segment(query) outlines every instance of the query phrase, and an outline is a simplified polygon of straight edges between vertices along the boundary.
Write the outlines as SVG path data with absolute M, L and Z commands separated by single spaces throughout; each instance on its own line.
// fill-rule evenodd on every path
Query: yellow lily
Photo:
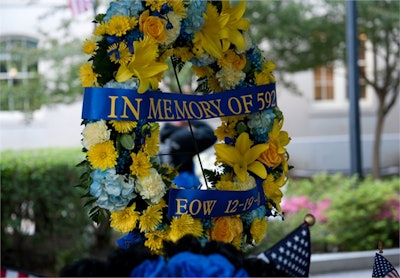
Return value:
M 129 79 L 133 76 L 136 76 L 139 80 L 139 84 L 138 93 L 144 93 L 150 86 L 153 90 L 158 88 L 158 84 L 161 80 L 162 74 L 168 67 L 167 63 L 156 62 L 156 58 L 158 57 L 158 44 L 154 40 L 149 37 L 145 37 L 143 40 L 134 42 L 134 53 L 132 56 L 131 61 L 126 65 L 122 63 L 116 75 L 116 80 L 119 82 L 123 82 Z
M 240 50 L 245 50 L 245 41 L 241 32 L 239 31 L 247 31 L 250 24 L 248 20 L 243 18 L 245 12 L 246 6 L 246 1 L 241 1 L 238 5 L 234 7 L 230 7 L 229 1 L 222 1 L 222 8 L 221 15 L 229 15 L 229 20 L 222 31 L 221 30 L 223 39 L 224 51 L 228 49 L 231 42 Z
M 228 14 L 223 15 L 219 15 L 216 7 L 209 3 L 207 4 L 206 13 L 202 15 L 204 16 L 205 22 L 201 30 L 195 34 L 193 41 L 194 46 L 197 53 L 199 55 L 203 53 L 203 50 L 207 52 L 211 55 L 218 59 L 223 56 L 223 51 L 221 43 L 221 30 L 223 30 L 228 22 L 229 18 Z
M 249 137 L 248 133 L 242 132 L 237 139 L 235 146 L 231 146 L 226 144 L 218 144 L 214 146 L 216 153 L 217 160 L 230 166 L 234 169 L 234 171 L 238 178 L 242 181 L 246 181 L 247 175 L 248 170 L 259 176 L 260 178 L 264 178 L 268 175 L 265 167 L 261 162 L 257 161 L 258 157 L 269 147 L 265 144 L 259 144 L 252 146 L 253 144 Z

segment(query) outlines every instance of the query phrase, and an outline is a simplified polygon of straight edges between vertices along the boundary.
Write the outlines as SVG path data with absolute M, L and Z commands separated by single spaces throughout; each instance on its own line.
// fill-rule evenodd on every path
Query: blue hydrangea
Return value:
M 263 68 L 263 58 L 260 52 L 255 50 L 256 49 L 252 48 L 246 54 L 248 60 L 250 60 L 251 64 L 253 69 L 257 71 L 261 71 Z
M 104 21 L 107 22 L 111 19 L 112 16 L 120 15 L 127 16 L 134 16 L 138 17 L 139 15 L 144 9 L 143 5 L 141 0 L 120 0 L 115 2 L 111 2 L 104 18 Z
M 133 179 L 128 179 L 122 175 L 117 175 L 115 169 L 113 168 L 102 171 L 99 169 L 94 170 L 91 174 L 91 177 L 93 181 L 90 187 L 90 191 L 89 191 L 91 195 L 98 198 L 97 203 L 99 207 L 104 208 L 110 211 L 118 211 L 124 209 L 128 204 L 130 200 L 136 197 L 134 190 L 134 183 Z
M 207 1 L 199 0 L 195 0 L 190 2 L 190 5 L 187 11 L 187 15 L 185 20 L 183 21 L 181 30 L 185 33 L 189 35 L 192 35 L 197 32 L 201 29 L 205 21 L 202 15 L 202 14 L 206 12 L 206 9 Z M 185 36 L 184 34 L 181 35 Z
M 260 112 L 255 113 L 248 115 L 248 126 L 251 130 L 254 137 L 255 143 L 263 143 L 268 141 L 268 133 L 272 130 L 273 122 L 275 118 L 275 113 L 274 115 L 273 110 L 269 109 L 270 110 L 264 110 Z
M 249 227 L 253 221 L 257 218 L 262 219 L 260 218 L 264 218 L 267 212 L 266 207 L 263 205 L 249 212 L 245 213 L 241 215 L 241 219 L 243 222 L 244 226 L 245 226 Z

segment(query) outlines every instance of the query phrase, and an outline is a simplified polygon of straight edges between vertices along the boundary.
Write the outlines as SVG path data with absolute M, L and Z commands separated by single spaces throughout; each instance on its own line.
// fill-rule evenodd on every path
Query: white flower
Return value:
M 222 68 L 219 72 L 217 72 L 216 76 L 221 87 L 222 88 L 227 90 L 234 89 L 239 83 L 241 81 L 245 79 L 246 75 L 243 71 L 235 69 L 234 67 L 230 66 Z
M 256 182 L 255 178 L 247 173 L 247 178 L 246 180 L 242 182 L 237 176 L 234 176 L 233 181 L 234 185 L 236 190 L 249 190 L 255 187 L 256 186 Z
M 156 169 L 152 168 L 150 169 L 150 173 L 148 176 L 140 178 L 136 181 L 136 184 L 135 191 L 141 195 L 143 199 L 147 200 L 152 204 L 157 204 L 164 195 L 165 195 L 166 191 L 166 187 L 163 181 L 161 176 L 157 171 Z
M 110 138 L 111 130 L 108 129 L 105 121 L 104 120 L 100 120 L 93 123 L 90 123 L 86 125 L 82 132 L 83 139 L 82 140 L 82 145 L 88 150 L 89 150 L 91 146 L 108 141 Z
M 173 12 L 169 12 L 167 16 L 168 19 L 170 24 L 172 25 L 172 28 L 170 29 L 166 29 L 165 32 L 167 39 L 164 43 L 166 45 L 168 45 L 172 43 L 176 40 L 180 33 L 181 25 L 181 17 L 175 13 Z

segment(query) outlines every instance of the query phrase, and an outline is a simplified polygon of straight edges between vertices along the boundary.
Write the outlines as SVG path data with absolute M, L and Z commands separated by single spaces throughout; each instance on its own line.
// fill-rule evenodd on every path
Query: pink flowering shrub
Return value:
M 285 213 L 287 215 L 293 214 L 297 213 L 303 209 L 305 209 L 315 216 L 316 220 L 320 223 L 325 223 L 328 219 L 324 211 L 330 206 L 331 200 L 329 199 L 325 199 L 321 201 L 317 202 L 313 202 L 309 200 L 307 196 L 303 195 L 302 196 L 294 197 L 283 199 L 282 204 L 282 209 Z
M 382 241 L 385 249 L 394 248 L 399 248 L 400 194 L 399 189 L 400 177 L 391 177 L 380 180 L 374 180 L 369 177 L 359 180 L 355 177 L 349 177 L 338 174 L 333 175 L 323 174 L 314 176 L 309 179 L 290 180 L 285 189 L 285 196 L 282 200 L 281 206 L 284 220 L 277 223 L 276 221 L 268 227 L 267 235 L 264 241 L 269 246 L 281 239 L 282 235 L 289 233 L 304 221 L 304 216 L 308 213 L 312 213 L 316 219 L 316 223 L 311 229 L 312 252 L 317 253 L 339 251 L 353 251 L 376 250 L 378 242 Z

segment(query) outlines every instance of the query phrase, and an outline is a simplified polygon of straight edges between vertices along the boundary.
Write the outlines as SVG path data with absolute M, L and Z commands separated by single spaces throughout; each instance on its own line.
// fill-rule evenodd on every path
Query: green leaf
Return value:
M 135 141 L 134 143 L 135 138 L 134 134 L 122 134 L 120 138 L 120 142 L 123 147 L 128 150 L 132 150 L 135 146 Z

